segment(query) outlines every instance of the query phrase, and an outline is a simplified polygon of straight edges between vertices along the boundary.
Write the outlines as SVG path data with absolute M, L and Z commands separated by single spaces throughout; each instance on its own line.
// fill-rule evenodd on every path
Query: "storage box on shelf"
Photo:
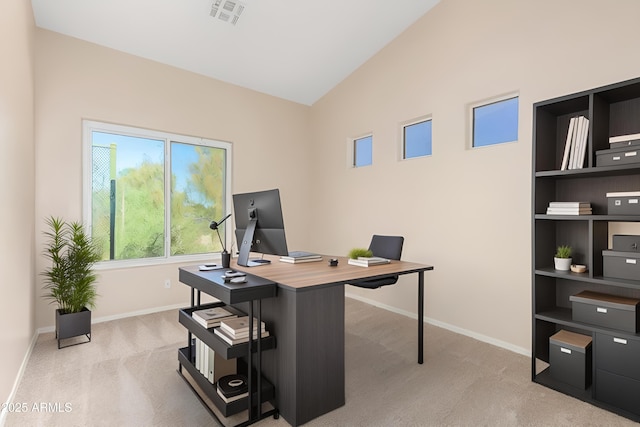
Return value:
M 584 291 L 572 296 L 571 295 L 573 320 L 575 321 L 633 333 L 638 332 L 638 314 L 637 307 L 640 302 L 640 299 L 629 298 L 589 291 Z
M 563 329 L 549 338 L 550 354 L 550 374 L 553 378 L 578 388 L 585 389 L 591 384 L 592 360 L 591 346 L 592 340 L 591 336 L 576 333 L 564 330 Z
M 628 202 L 624 210 L 609 209 L 613 193 L 622 193 L 630 199 L 640 197 L 630 193 L 640 191 L 640 163 L 633 154 L 634 149 L 640 150 L 640 120 L 636 120 L 640 107 L 640 79 L 635 79 L 534 104 L 533 143 L 533 246 L 532 250 L 533 280 L 532 380 L 616 412 L 640 422 L 639 411 L 630 411 L 626 401 L 607 386 L 629 381 L 633 390 L 637 380 L 628 370 L 640 365 L 640 358 L 621 362 L 627 365 L 621 372 L 608 370 L 598 364 L 600 357 L 597 338 L 592 344 L 596 376 L 591 387 L 581 390 L 566 383 L 550 373 L 554 368 L 546 368 L 556 348 L 550 338 L 563 329 L 594 336 L 604 333 L 620 334 L 619 338 L 638 341 L 637 323 L 632 321 L 633 331 L 619 328 L 620 324 L 587 323 L 580 313 L 583 308 L 598 309 L 584 300 L 573 301 L 571 297 L 586 291 L 640 300 L 640 278 L 624 274 L 624 268 L 609 265 L 609 240 L 619 226 L 612 227 L 610 223 L 627 223 L 622 229 L 628 228 L 630 223 L 640 224 L 640 203 Z M 563 170 L 563 159 L 567 146 L 569 125 L 572 118 L 584 115 L 589 121 L 583 167 Z M 560 272 L 553 269 L 552 261 L 555 247 L 569 244 L 574 250 L 574 262 L 588 266 L 585 273 Z M 589 202 L 592 211 L 583 215 L 546 215 L 550 203 L 557 201 Z M 622 150 L 624 162 L 607 165 L 602 156 L 605 150 Z M 636 406 L 640 409 L 640 399 L 635 397 Z M 621 377 L 613 382 L 612 376 Z M 611 350 L 599 348 L 607 353 Z
M 595 398 L 640 416 L 640 363 L 640 342 L 637 337 L 632 337 L 603 333 L 596 333 L 595 345 L 596 351 L 596 365 Z

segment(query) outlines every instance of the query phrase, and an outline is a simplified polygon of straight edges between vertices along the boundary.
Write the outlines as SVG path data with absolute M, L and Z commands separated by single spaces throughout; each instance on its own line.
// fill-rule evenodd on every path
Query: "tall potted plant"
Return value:
M 44 283 L 44 288 L 48 292 L 43 296 L 57 304 L 56 317 L 56 335 L 59 349 L 61 340 L 72 337 L 84 335 L 91 341 L 91 313 L 90 308 L 94 308 L 97 295 L 95 283 L 97 277 L 92 269 L 94 264 L 101 259 L 101 254 L 98 246 L 86 232 L 82 224 L 78 222 L 68 222 L 58 217 L 51 217 L 46 220 L 48 230 L 43 233 L 47 238 L 44 251 L 45 257 L 51 261 L 51 266 L 42 273 L 45 278 Z

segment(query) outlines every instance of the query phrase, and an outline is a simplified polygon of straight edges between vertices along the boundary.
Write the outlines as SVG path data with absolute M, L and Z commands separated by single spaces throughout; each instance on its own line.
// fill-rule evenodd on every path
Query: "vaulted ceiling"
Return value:
M 440 0 L 142 0 L 32 0 L 36 25 L 42 28 L 197 73 L 230 83 L 310 106 L 334 87 L 433 7 Z

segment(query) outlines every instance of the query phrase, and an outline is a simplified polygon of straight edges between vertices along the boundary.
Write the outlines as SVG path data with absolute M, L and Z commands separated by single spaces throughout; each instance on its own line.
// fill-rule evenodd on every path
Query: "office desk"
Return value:
M 365 268 L 349 265 L 347 257 L 338 257 L 339 265 L 335 267 L 328 266 L 328 260 L 333 257 L 324 256 L 322 261 L 293 264 L 280 262 L 278 256 L 264 256 L 271 260 L 271 264 L 250 268 L 238 266 L 234 259 L 231 264 L 232 269 L 243 271 L 277 283 L 277 297 L 262 300 L 262 317 L 271 333 L 276 337 L 277 345 L 275 350 L 263 353 L 262 368 L 264 376 L 276 386 L 276 406 L 283 417 L 293 426 L 300 425 L 337 408 L 345 404 L 345 313 L 344 286 L 357 280 L 391 275 L 418 274 L 418 363 L 423 363 L 424 273 L 433 270 L 432 266 L 402 261 L 393 261 L 389 264 Z

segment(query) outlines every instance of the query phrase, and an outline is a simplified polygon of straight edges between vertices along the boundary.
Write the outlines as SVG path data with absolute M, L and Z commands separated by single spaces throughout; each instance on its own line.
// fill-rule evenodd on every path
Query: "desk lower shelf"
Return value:
M 228 344 L 223 340 L 213 333 L 213 329 L 207 329 L 192 318 L 192 312 L 198 310 L 211 308 L 225 305 L 222 303 L 210 303 L 212 304 L 203 305 L 199 307 L 187 308 L 179 310 L 179 323 L 186 327 L 192 333 L 219 355 L 225 359 L 230 359 L 248 356 L 248 343 L 237 344 L 232 346 Z M 260 345 L 262 351 L 272 349 L 276 347 L 276 340 L 274 336 L 270 336 L 261 339 Z M 231 311 L 236 312 L 240 315 L 245 315 L 232 307 L 224 306 Z M 257 352 L 257 342 L 253 342 L 252 351 L 253 353 Z
M 211 383 L 196 369 L 194 363 L 188 359 L 188 347 L 179 349 L 178 354 L 179 363 L 189 374 L 194 380 L 198 386 L 214 404 L 225 418 L 243 411 L 247 410 L 248 404 L 248 398 L 246 397 L 233 402 L 227 403 L 223 401 L 216 391 L 216 385 Z M 275 397 L 275 387 L 263 377 L 261 381 L 262 388 L 261 397 L 262 402 L 267 402 L 272 401 Z M 252 400 L 257 401 L 257 390 L 252 393 Z M 262 414 L 268 416 L 271 414 Z

